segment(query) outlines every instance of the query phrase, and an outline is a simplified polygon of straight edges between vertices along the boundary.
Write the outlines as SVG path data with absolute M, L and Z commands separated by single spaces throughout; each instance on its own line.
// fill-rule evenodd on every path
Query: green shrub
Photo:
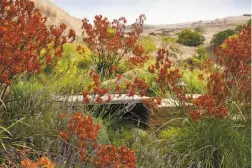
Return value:
M 207 58 L 206 51 L 203 45 L 201 45 L 197 47 L 196 52 L 196 57 L 201 60 L 206 60 Z
M 122 63 L 121 61 L 117 67 L 116 73 L 121 74 L 122 74 L 128 71 L 129 69 L 129 67 L 128 62 L 124 61 L 122 61 Z
M 243 27 L 242 25 L 238 25 L 235 29 L 235 31 L 239 32 Z
M 154 41 L 151 36 L 142 36 L 138 39 L 138 43 L 143 46 L 145 53 L 147 53 L 147 54 L 152 52 L 156 50 L 156 45 Z
M 69 69 L 69 67 L 75 66 L 79 68 L 80 69 L 89 69 L 92 63 L 92 61 L 90 57 L 88 57 L 88 55 L 90 52 L 90 51 L 87 47 L 83 46 L 82 45 L 83 49 L 84 47 L 85 53 L 81 54 L 77 52 L 77 45 L 75 44 L 69 43 L 65 43 L 63 47 L 64 52 L 63 50 L 62 56 L 58 61 L 56 65 L 50 64 L 46 65 L 43 69 L 43 72 L 46 74 L 50 74 L 57 71 L 62 72 L 68 69 Z M 41 54 L 44 54 L 45 50 L 43 50 L 42 49 Z M 53 55 L 53 52 L 52 53 Z
M 113 145 L 117 146 L 124 145 L 132 147 L 135 151 L 137 163 L 137 167 L 165 167 L 170 168 L 175 167 L 176 163 L 173 162 L 169 156 L 165 155 L 160 152 L 163 150 L 164 146 L 161 145 L 159 139 L 154 135 L 149 134 L 146 132 L 142 130 L 134 128 L 122 128 L 118 130 L 110 133 L 111 141 Z
M 71 66 L 73 67 L 68 67 L 70 68 L 66 70 L 61 72 L 56 72 L 50 75 L 44 76 L 40 75 L 42 76 L 43 83 L 47 85 L 53 93 L 62 95 L 65 94 L 77 94 L 82 93 L 84 89 L 88 89 L 86 88 L 91 80 L 89 77 L 89 75 L 85 75 L 89 72 L 87 70 L 83 70 L 76 67 L 77 66 Z
M 247 23 L 247 26 L 251 26 L 251 18 L 250 18 Z
M 184 83 L 185 81 L 186 87 L 190 92 L 190 93 L 201 94 L 206 92 L 207 85 L 207 81 L 205 80 L 201 80 L 197 77 L 202 73 L 200 70 L 193 69 L 195 70 L 190 71 L 192 70 L 184 70 L 183 73 L 183 78 L 182 76 Z
M 190 58 L 187 58 L 187 59 L 183 61 L 183 65 L 182 66 L 187 69 L 192 69 L 190 70 L 198 69 L 200 68 L 204 60 L 202 60 L 195 56 L 194 56 Z
M 251 163 L 251 148 L 250 139 L 251 135 L 250 128 L 249 124 L 247 125 L 233 121 L 224 119 L 217 119 L 210 118 L 206 119 L 202 119 L 201 121 L 191 123 L 186 126 L 186 130 L 178 135 L 175 142 L 173 147 L 170 148 L 171 153 L 175 153 L 182 154 L 185 156 L 184 160 L 180 160 L 182 164 L 182 167 L 187 167 L 193 165 L 193 168 L 200 164 L 200 167 L 214 168 L 219 167 L 219 168 L 236 167 L 249 167 Z
M 45 92 L 45 88 L 39 81 L 36 76 L 27 77 L 26 75 L 22 75 L 24 76 L 20 76 L 13 81 L 13 85 L 11 86 L 9 95 L 6 104 L 8 111 L 9 118 L 10 117 L 19 118 L 23 116 L 24 115 L 31 115 L 36 114 L 36 111 L 44 108 L 42 104 L 47 99 L 49 95 Z
M 197 46 L 201 44 L 202 44 L 205 39 L 203 35 L 202 35 L 198 32 L 192 31 L 188 29 L 185 29 L 181 31 L 178 36 L 178 41 L 176 42 L 183 44 L 187 46 Z
M 68 66 L 76 66 L 80 69 L 89 69 L 92 63 L 91 58 L 88 57 L 88 55 L 90 52 L 87 47 L 83 46 L 82 47 L 84 48 L 85 52 L 84 54 L 80 54 L 76 51 L 77 45 L 75 44 L 70 43 L 66 43 L 64 46 L 64 51 L 62 56 L 58 62 L 57 67 L 56 65 L 56 70 L 60 71 L 64 71 L 70 67 Z
M 168 45 L 169 44 L 170 45 L 176 43 L 177 39 L 177 38 L 169 36 L 162 36 L 162 41 L 163 45 Z
M 181 128 L 177 128 L 173 127 L 168 129 L 163 130 L 159 133 L 159 137 L 162 139 L 164 139 L 168 140 L 173 138 L 178 135 L 182 133 L 181 130 L 182 132 Z
M 227 30 L 219 32 L 216 34 L 215 33 L 210 43 L 212 46 L 214 50 L 215 48 L 223 43 L 225 39 L 229 38 L 228 37 L 233 35 L 236 34 L 236 31 L 229 29 L 227 29 Z
M 136 137 L 134 133 L 132 128 L 125 128 L 121 127 L 120 129 L 115 130 L 115 132 L 111 130 L 110 131 L 110 141 L 111 141 L 113 145 L 118 146 L 126 145 L 127 146 L 131 148 L 134 143 L 136 139 Z
M 182 66 L 188 69 L 191 69 L 192 70 L 196 68 L 197 69 L 199 69 L 201 67 L 202 63 L 204 63 L 208 58 L 207 54 L 206 56 L 206 51 L 204 46 L 203 45 L 199 45 L 201 46 L 198 46 L 196 50 L 196 54 L 192 57 L 188 58 L 187 59 L 183 61 L 183 65 Z

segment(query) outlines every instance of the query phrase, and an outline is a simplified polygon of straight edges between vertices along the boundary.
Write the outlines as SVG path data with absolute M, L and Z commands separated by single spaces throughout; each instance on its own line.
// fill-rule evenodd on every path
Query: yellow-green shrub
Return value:
M 145 53 L 149 53 L 155 51 L 156 49 L 156 45 L 154 41 L 151 36 L 142 36 L 138 39 L 138 43 L 143 46 Z

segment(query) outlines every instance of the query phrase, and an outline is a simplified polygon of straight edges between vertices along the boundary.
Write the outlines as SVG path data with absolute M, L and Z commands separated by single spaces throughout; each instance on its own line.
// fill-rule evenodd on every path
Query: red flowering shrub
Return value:
M 77 142 L 80 153 L 81 160 L 89 163 L 97 167 L 114 167 L 118 168 L 123 167 L 132 168 L 136 167 L 136 160 L 134 151 L 129 149 L 128 147 L 115 147 L 111 145 L 98 145 L 97 140 L 98 134 L 101 127 L 99 124 L 94 124 L 92 117 L 84 115 L 78 112 L 76 112 L 69 118 L 68 123 L 65 130 L 59 132 L 59 136 L 65 140 L 65 141 L 70 142 L 71 138 L 73 139 L 77 139 Z M 65 119 L 65 114 L 63 114 L 64 117 Z
M 144 51 L 142 46 L 137 45 L 137 40 L 139 36 L 142 31 L 142 27 L 145 19 L 145 15 L 140 15 L 136 22 L 137 23 L 132 24 L 132 31 L 128 32 L 125 32 L 125 24 L 127 23 L 126 18 L 122 17 L 116 20 L 116 19 L 111 22 L 105 17 L 101 15 L 96 15 L 94 21 L 94 25 L 90 24 L 88 19 L 83 19 L 83 25 L 82 27 L 84 36 L 83 41 L 92 52 L 93 53 L 92 58 L 96 66 L 97 72 L 102 72 L 102 75 L 108 74 L 111 69 L 115 70 L 114 66 L 117 66 L 122 59 L 128 54 L 133 53 L 133 56 L 129 58 L 135 63 L 133 64 L 141 63 L 147 59 L 143 55 Z M 78 51 L 81 51 L 81 47 L 78 47 Z
M 66 29 L 66 25 L 62 23 L 59 27 L 51 26 L 49 30 L 45 25 L 46 17 L 43 17 L 39 9 L 35 9 L 34 3 L 29 0 L 0 0 L 0 11 L 1 15 L 0 20 L 0 85 L 5 83 L 10 85 L 12 77 L 18 74 L 25 72 L 32 73 L 37 72 L 41 72 L 41 69 L 44 65 L 52 63 L 58 60 L 58 58 L 62 55 L 63 49 L 63 45 L 69 40 L 73 41 L 75 38 L 75 32 L 72 30 L 70 30 L 68 35 L 63 35 Z M 43 54 L 42 49 L 44 52 Z
M 158 52 L 158 56 L 156 57 L 156 61 L 155 65 L 150 66 L 148 69 L 149 72 L 155 75 L 155 80 L 156 84 L 160 87 L 161 92 L 158 98 L 154 98 L 157 100 L 153 101 L 152 100 L 148 101 L 153 103 L 151 103 L 152 105 L 150 106 L 155 106 L 155 104 L 160 104 L 161 102 L 161 98 L 165 97 L 166 92 L 169 91 L 173 97 L 181 101 L 182 102 L 186 100 L 185 93 L 189 92 L 183 87 L 178 86 L 178 82 L 182 79 L 182 75 L 179 70 L 180 69 L 172 67 L 172 63 L 169 58 L 169 51 L 164 49 L 159 49 Z
M 226 81 L 226 85 L 229 87 L 230 91 L 229 97 L 241 105 L 241 109 L 246 116 L 250 119 L 251 99 L 251 25 L 243 28 L 240 32 L 237 38 L 229 38 L 224 42 L 224 46 L 220 46 L 216 49 L 216 53 L 218 58 L 218 62 L 225 67 L 224 73 L 224 77 Z
M 224 72 L 212 72 L 208 80 L 208 93 L 205 95 L 199 97 L 194 103 L 196 110 L 190 113 L 193 120 L 199 120 L 200 116 L 204 114 L 217 117 L 222 118 L 228 115 L 227 102 L 229 100 L 234 101 L 240 105 L 239 110 L 242 110 L 243 115 L 250 119 L 251 97 L 251 48 L 251 27 L 245 27 L 240 33 L 237 38 L 229 38 L 225 40 L 224 44 L 216 48 L 215 52 L 218 58 L 217 62 L 224 67 Z

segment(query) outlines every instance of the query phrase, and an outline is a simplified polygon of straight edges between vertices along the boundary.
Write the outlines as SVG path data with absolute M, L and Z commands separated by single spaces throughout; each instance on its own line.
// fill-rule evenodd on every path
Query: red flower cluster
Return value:
M 159 104 L 160 105 L 162 103 L 162 99 L 159 97 L 155 97 L 157 98 L 147 98 L 142 100 L 142 103 L 150 109 L 152 110 L 156 110 Z
M 225 104 L 225 102 L 227 98 L 229 92 L 227 83 L 226 82 L 224 76 L 225 75 L 217 72 L 215 72 L 210 75 L 209 80 L 207 86 L 208 90 L 208 94 L 214 96 L 216 102 L 218 102 L 218 104 Z
M 133 49 L 133 56 L 131 56 L 129 60 L 131 64 L 131 66 L 138 66 L 142 67 L 144 64 L 145 63 L 149 60 L 149 57 L 145 55 L 143 55 L 144 53 L 144 49 L 143 47 L 139 45 L 135 45 Z
M 197 121 L 200 120 L 201 115 L 199 110 L 194 110 L 196 111 L 192 111 L 190 114 L 190 116 L 193 121 Z
M 172 68 L 172 64 L 168 57 L 169 55 L 169 51 L 164 49 L 159 49 L 158 51 L 158 55 L 156 58 L 156 63 L 148 68 L 149 72 L 156 75 L 155 81 L 159 86 L 161 90 L 161 94 L 160 97 L 164 96 L 166 92 L 168 90 L 175 95 L 178 99 L 182 101 L 186 99 L 185 97 L 185 93 L 189 92 L 183 87 L 181 87 L 177 86 L 178 83 L 182 76 L 177 68 Z
M 69 123 L 66 128 L 67 129 L 59 133 L 60 137 L 61 137 L 67 141 L 70 141 L 70 139 L 65 137 L 66 134 L 69 138 L 70 135 L 77 137 L 77 142 L 80 152 L 80 156 L 82 161 L 86 161 L 93 165 L 97 167 L 110 167 L 121 168 L 125 167 L 130 168 L 136 168 L 136 160 L 134 151 L 126 147 L 115 147 L 111 145 L 98 145 L 97 140 L 98 134 L 101 127 L 99 124 L 94 124 L 92 117 L 84 115 L 78 112 L 77 112 L 72 115 L 68 121 Z M 89 155 L 88 152 L 93 153 L 93 155 Z
M 145 96 L 147 91 L 148 86 L 146 82 L 145 82 L 141 79 L 138 77 L 136 77 L 133 83 L 129 82 L 127 84 L 126 88 L 128 91 L 129 96 L 133 96 L 136 95 L 137 91 L 138 89 L 139 91 L 141 96 Z
M 191 119 L 195 121 L 198 121 L 202 115 L 205 115 L 211 117 L 223 118 L 228 115 L 228 111 L 226 107 L 218 102 L 219 101 L 216 101 L 215 97 L 211 95 L 206 94 L 206 95 L 201 96 L 197 98 L 194 102 L 194 106 L 196 107 L 196 110 L 191 112 L 190 115 L 191 115 Z
M 73 134 L 77 136 L 82 140 L 88 141 L 87 140 L 95 141 L 97 137 L 99 129 L 100 129 L 100 125 L 98 124 L 94 124 L 92 117 L 88 116 L 87 117 L 80 113 L 81 112 L 77 112 L 73 114 L 68 121 L 69 121 L 67 128 L 72 131 Z M 68 132 L 69 134 L 69 131 L 65 131 Z M 82 146 L 81 144 L 78 145 Z
M 123 167 L 130 168 L 135 168 L 136 166 L 136 159 L 134 151 L 125 146 L 121 147 L 118 147 L 118 148 L 111 145 L 103 145 L 99 146 L 96 152 L 96 156 L 93 161 L 94 165 L 98 167 L 104 167 L 123 168 Z
M 89 96 L 90 93 L 93 92 L 95 99 L 96 102 L 100 104 L 101 102 L 102 104 L 102 96 L 106 95 L 109 91 L 109 89 L 107 88 L 101 88 L 100 86 L 101 82 L 100 75 L 95 73 L 93 69 L 91 69 L 89 74 L 90 76 L 93 80 L 93 85 L 92 83 L 88 86 L 88 90 L 83 91 L 84 102 L 85 104 L 89 104 L 91 100 Z M 111 101 L 111 96 L 107 95 L 107 100 Z
M 132 31 L 125 33 L 125 24 L 127 23 L 126 18 L 122 17 L 116 20 L 116 19 L 111 22 L 105 17 L 101 15 L 97 15 L 94 19 L 94 25 L 90 24 L 88 19 L 83 19 L 83 23 L 82 27 L 84 36 L 83 41 L 87 46 L 88 48 L 92 50 L 95 56 L 93 60 L 97 66 L 97 70 L 100 72 L 102 69 L 104 73 L 110 71 L 114 72 L 115 68 L 123 57 L 129 53 L 133 51 L 138 57 L 142 52 L 142 47 L 136 45 L 137 40 L 139 36 L 142 31 L 142 27 L 145 19 L 145 15 L 140 15 L 138 20 L 132 26 Z M 77 51 L 81 51 L 80 46 Z
M 63 24 L 58 27 L 51 26 L 50 29 L 47 28 L 45 22 L 46 22 L 46 18 L 42 16 L 39 9 L 35 9 L 34 3 L 29 0 L 1 0 L 0 3 L 1 8 L 0 11 L 1 14 L 0 21 L 0 84 L 6 83 L 10 86 L 12 77 L 16 75 L 20 74 L 24 72 L 32 73 L 37 72 L 41 72 L 41 68 L 45 65 L 57 61 L 62 54 L 63 50 L 63 45 L 69 40 L 73 41 L 75 38 L 75 32 L 71 29 L 67 38 L 64 34 L 65 29 L 66 31 L 66 26 L 67 25 Z M 43 50 L 45 51 L 43 55 L 41 57 L 41 52 Z
M 24 168 L 38 168 L 42 167 L 47 168 L 53 168 L 55 167 L 55 163 L 54 165 L 49 158 L 45 157 L 40 157 L 42 158 L 37 159 L 37 162 L 34 162 L 27 158 L 21 161 L 21 167 Z

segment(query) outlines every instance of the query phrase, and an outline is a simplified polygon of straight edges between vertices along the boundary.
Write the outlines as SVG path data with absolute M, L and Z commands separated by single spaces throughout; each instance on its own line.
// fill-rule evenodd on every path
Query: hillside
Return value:
M 201 31 L 203 36 L 205 37 L 204 45 L 206 49 L 208 56 L 213 57 L 213 53 L 210 46 L 210 42 L 214 34 L 227 29 L 235 29 L 237 25 L 241 25 L 246 24 L 249 19 L 250 19 L 250 16 L 229 16 L 231 17 L 219 18 L 218 18 L 214 20 L 198 21 L 185 23 L 172 24 L 168 25 L 147 25 L 149 26 L 144 29 L 144 34 L 147 35 L 151 34 L 157 45 L 157 48 L 159 48 L 161 43 L 159 38 L 158 37 L 159 35 L 163 35 L 176 36 L 181 30 L 185 29 L 189 29 L 193 30 L 197 29 Z M 190 47 L 186 46 L 176 43 L 176 47 L 180 49 L 181 52 L 182 50 L 182 54 L 179 54 L 177 59 L 185 59 L 192 56 L 195 53 L 196 49 L 195 47 Z
M 77 35 L 81 35 L 82 30 L 81 32 L 82 21 L 79 19 L 75 18 L 66 12 L 62 9 L 57 6 L 49 0 L 31 0 L 35 2 L 35 6 L 42 10 L 42 12 L 48 19 L 47 23 L 48 25 L 55 24 L 65 23 L 69 29 L 73 29 L 75 30 Z

